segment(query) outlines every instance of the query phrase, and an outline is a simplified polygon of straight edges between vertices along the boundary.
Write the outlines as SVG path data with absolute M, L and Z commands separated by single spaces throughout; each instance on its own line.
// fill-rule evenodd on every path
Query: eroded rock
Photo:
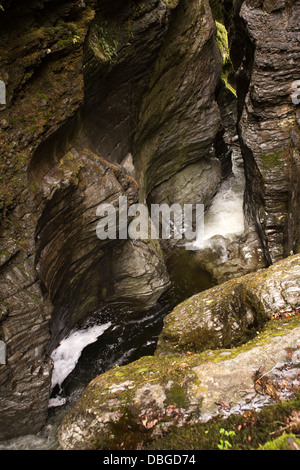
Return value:
M 138 202 L 138 185 L 132 177 L 127 175 L 117 166 L 109 163 L 86 150 L 78 151 L 71 149 L 50 172 L 46 174 L 39 184 L 39 189 L 36 193 L 36 202 L 41 214 L 36 229 L 36 264 L 39 275 L 47 289 L 54 305 L 52 320 L 52 338 L 51 343 L 56 344 L 61 335 L 69 331 L 78 320 L 97 309 L 102 305 L 115 299 L 128 303 L 129 308 L 138 308 L 142 310 L 151 307 L 169 285 L 169 279 L 158 243 L 147 241 L 118 240 L 119 222 L 119 197 L 126 197 L 128 206 Z M 100 240 L 97 236 L 96 229 L 101 217 L 97 217 L 97 208 L 102 204 L 112 204 L 116 210 L 116 239 Z
M 164 43 L 158 55 L 148 88 L 139 110 L 139 124 L 135 135 L 133 156 L 137 172 L 137 177 L 145 196 L 148 197 L 153 189 L 164 182 L 165 186 L 164 197 L 166 197 L 168 188 L 177 183 L 172 178 L 189 165 L 199 162 L 199 182 L 195 181 L 190 191 L 194 188 L 195 202 L 201 202 L 197 196 L 197 188 L 201 183 L 201 159 L 207 159 L 208 166 L 214 155 L 214 140 L 221 127 L 221 120 L 215 97 L 215 92 L 221 76 L 221 55 L 216 42 L 216 28 L 208 1 L 184 1 L 180 2 L 174 11 Z M 215 191 L 219 183 L 215 182 Z M 207 193 L 199 196 L 205 198 Z M 163 188 L 156 190 L 162 193 Z

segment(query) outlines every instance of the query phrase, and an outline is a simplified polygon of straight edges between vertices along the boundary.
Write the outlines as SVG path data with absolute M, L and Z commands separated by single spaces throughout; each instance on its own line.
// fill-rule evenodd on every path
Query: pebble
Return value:
M 9 124 L 6 119 L 2 119 L 0 122 L 0 125 L 1 129 L 7 129 L 9 126 Z

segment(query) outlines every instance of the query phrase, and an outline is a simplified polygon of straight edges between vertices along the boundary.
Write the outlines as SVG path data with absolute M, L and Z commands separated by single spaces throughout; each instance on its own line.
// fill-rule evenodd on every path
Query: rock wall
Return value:
M 296 117 L 297 105 L 292 101 L 293 83 L 298 79 L 299 45 L 299 19 L 300 5 L 298 1 L 287 2 L 283 1 L 248 1 L 236 3 L 240 16 L 236 40 L 236 44 L 240 43 L 240 52 L 234 54 L 237 60 L 240 92 L 240 119 L 239 124 L 240 136 L 244 158 L 247 184 L 246 193 L 246 211 L 252 215 L 260 235 L 268 262 L 273 262 L 299 249 L 299 210 L 295 210 L 295 200 L 299 195 L 299 127 Z M 241 35 L 243 31 L 245 37 L 243 54 Z
M 209 186 L 203 194 L 199 194 L 202 203 L 212 197 L 218 186 L 215 157 L 214 142 L 221 127 L 220 113 L 215 98 L 216 89 L 220 79 L 222 64 L 221 54 L 216 42 L 216 27 L 208 1 L 181 1 L 175 11 L 163 45 L 159 52 L 148 89 L 143 99 L 139 112 L 139 122 L 135 137 L 133 154 L 137 169 L 138 177 L 145 194 L 153 202 L 159 202 L 165 194 L 170 197 L 169 187 L 175 184 L 172 180 L 180 172 L 184 173 L 183 180 L 180 185 L 176 177 L 176 194 L 172 194 L 172 202 L 181 202 L 181 189 L 189 185 L 191 192 L 197 194 L 197 181 L 186 183 L 189 173 L 199 174 L 198 185 Z M 161 197 L 151 197 L 151 191 L 163 182 L 167 187 L 156 190 L 164 192 Z M 207 174 L 201 175 L 205 163 L 208 170 Z M 211 178 L 210 186 L 205 182 Z M 196 164 L 190 169 L 190 164 Z
M 7 85 L 7 102 L 1 109 L 1 207 L 2 215 L 1 238 L 1 338 L 7 346 L 6 364 L 1 367 L 1 414 L 0 437 L 4 438 L 35 431 L 45 422 L 52 364 L 47 354 L 76 321 L 106 302 L 118 299 L 143 308 L 151 306 L 168 286 L 169 282 L 159 245 L 151 242 L 102 243 L 95 235 L 97 202 L 116 202 L 119 195 L 129 195 L 129 202 L 137 202 L 144 192 L 142 175 L 147 168 L 137 171 L 138 186 L 128 171 L 134 176 L 134 167 L 128 168 L 124 163 L 132 152 L 136 164 L 137 137 L 142 97 L 152 87 L 155 62 L 159 71 L 162 59 L 157 58 L 172 23 L 168 41 L 187 33 L 185 42 L 178 41 L 174 50 L 164 47 L 172 62 L 180 49 L 185 68 L 195 63 L 195 68 L 186 79 L 188 83 L 196 79 L 196 97 L 191 99 L 189 110 L 196 116 L 205 111 L 200 126 L 191 133 L 188 145 L 193 155 L 179 161 L 176 171 L 204 156 L 214 182 L 208 192 L 208 198 L 216 189 L 220 176 L 218 161 L 210 163 L 214 137 L 220 126 L 214 95 L 220 69 L 220 59 L 214 37 L 215 28 L 208 4 L 195 2 L 190 12 L 185 3 L 159 1 L 139 2 L 82 2 L 48 0 L 42 3 L 33 1 L 25 5 L 12 1 L 3 1 L 0 18 L 2 30 L 1 55 L 1 78 Z M 212 79 L 205 83 L 199 72 L 200 58 L 213 73 Z M 195 24 L 198 34 L 181 20 L 187 15 L 187 21 L 196 13 L 200 17 Z M 13 414 L 15 424 L 8 429 L 6 423 Z M 191 83 L 185 90 L 186 98 L 192 92 Z M 172 133 L 171 137 L 177 146 L 180 139 Z M 191 127 L 191 122 L 186 122 L 185 129 Z M 179 88 L 181 78 L 173 86 Z M 208 115 L 212 121 L 204 123 Z M 185 102 L 181 102 L 180 106 L 183 111 Z
M 49 325 L 53 308 L 49 294 L 42 283 L 35 266 L 35 229 L 40 215 L 34 202 L 34 186 L 28 182 L 27 172 L 34 153 L 40 144 L 70 120 L 68 137 L 76 132 L 76 112 L 83 102 L 83 82 L 81 70 L 84 38 L 94 14 L 94 2 L 81 2 L 68 1 L 64 3 L 53 1 L 23 3 L 12 1 L 4 1 L 0 12 L 1 32 L 1 55 L 0 78 L 7 84 L 6 105 L 1 105 L 1 137 L 0 141 L 1 163 L 0 193 L 1 197 L 1 244 L 0 335 L 7 348 L 6 364 L 0 366 L 0 409 L 0 438 L 4 438 L 37 431 L 46 420 L 52 365 L 45 351 L 50 338 Z M 48 168 L 52 165 L 50 160 L 46 163 Z
M 120 195 L 127 195 L 130 202 L 200 202 L 208 206 L 223 180 L 231 172 L 229 139 L 235 137 L 235 119 L 239 118 L 239 133 L 246 172 L 246 191 L 245 210 L 250 226 L 255 219 L 268 264 L 299 248 L 299 117 L 291 97 L 292 82 L 297 79 L 296 64 L 299 52 L 298 31 L 299 2 L 269 1 L 220 2 L 206 0 L 96 1 L 49 0 L 21 3 L 16 0 L 3 0 L 0 9 L 0 77 L 7 85 L 7 102 L 0 107 L 0 205 L 1 217 L 0 240 L 0 338 L 7 346 L 6 365 L 0 365 L 0 439 L 35 432 L 45 423 L 52 367 L 48 353 L 77 320 L 101 307 L 102 303 L 118 299 L 146 309 L 154 303 L 170 283 L 159 244 L 150 242 L 113 241 L 103 242 L 96 237 L 96 208 L 102 202 L 116 203 Z M 232 85 L 232 64 L 237 70 L 237 117 L 235 92 Z M 225 27 L 230 31 L 228 44 Z
M 170 283 L 158 245 L 150 243 L 138 243 L 134 246 L 127 243 L 113 244 L 108 248 L 96 238 L 96 208 L 102 202 L 113 202 L 121 195 L 128 195 L 129 202 L 137 202 L 138 184 L 119 167 L 115 167 L 84 149 L 100 150 L 93 139 L 93 128 L 115 137 L 114 149 L 119 138 L 113 127 L 106 129 L 96 117 L 104 113 L 96 109 L 91 83 L 96 83 L 97 103 L 102 102 L 103 83 L 98 82 L 99 74 L 104 77 L 108 94 L 113 102 L 108 84 L 113 82 L 107 72 L 113 68 L 102 21 L 107 12 L 107 4 L 102 3 L 100 14 L 95 1 L 79 2 L 50 0 L 25 4 L 12 1 L 2 2 L 1 17 L 1 79 L 7 84 L 6 105 L 1 106 L 1 289 L 1 313 L 0 336 L 6 345 L 6 364 L 0 366 L 1 384 L 0 439 L 35 432 L 45 423 L 51 378 L 51 362 L 47 354 L 78 319 L 99 307 L 103 301 L 114 300 L 117 292 L 120 299 L 143 308 L 150 307 Z M 149 39 L 144 38 L 144 33 L 156 22 L 162 36 L 166 25 L 162 18 L 172 10 L 163 2 L 140 3 L 140 8 L 135 9 L 134 2 L 127 2 L 125 8 L 127 16 L 123 31 L 130 25 L 138 36 L 128 61 L 132 63 L 141 36 L 146 40 L 140 48 L 148 51 Z M 143 75 L 148 76 L 151 63 L 140 64 L 138 59 L 129 71 L 129 78 L 134 74 L 137 84 Z M 101 142 L 101 155 L 118 163 L 117 151 L 110 157 L 106 144 Z M 115 64 L 115 77 L 121 78 L 119 66 L 128 56 L 120 54 Z M 159 40 L 149 55 L 149 62 L 160 44 Z M 136 273 L 132 274 L 131 259 L 135 259 Z M 120 132 L 128 140 L 130 136 L 126 129 Z M 118 128 L 118 112 L 114 111 L 115 124 Z M 111 127 L 112 119 L 107 115 L 105 121 Z M 124 118 L 134 110 L 129 111 L 126 106 Z M 100 68 L 97 75 L 92 63 Z M 119 104 L 122 100 L 119 94 L 115 100 Z M 126 84 L 122 96 L 128 95 Z M 86 119 L 92 114 L 95 120 Z M 95 38 L 95 29 L 100 37 Z M 110 106 L 105 102 L 104 110 Z M 114 86 L 119 89 L 120 81 Z

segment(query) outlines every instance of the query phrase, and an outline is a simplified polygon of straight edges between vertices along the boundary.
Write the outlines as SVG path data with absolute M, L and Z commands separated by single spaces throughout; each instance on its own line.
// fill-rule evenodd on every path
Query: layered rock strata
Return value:
M 299 249 L 299 210 L 295 210 L 295 201 L 299 196 L 299 125 L 297 121 L 297 103 L 292 100 L 295 81 L 299 78 L 298 67 L 300 51 L 299 46 L 299 21 L 300 5 L 299 1 L 287 2 L 249 1 L 241 3 L 240 15 L 244 29 L 244 53 L 239 69 L 241 94 L 239 92 L 241 116 L 239 124 L 240 134 L 245 164 L 246 182 L 246 200 L 247 212 L 251 214 L 256 223 L 268 262 L 273 262 Z M 241 34 L 236 36 L 241 40 Z M 240 55 L 242 49 L 240 41 Z

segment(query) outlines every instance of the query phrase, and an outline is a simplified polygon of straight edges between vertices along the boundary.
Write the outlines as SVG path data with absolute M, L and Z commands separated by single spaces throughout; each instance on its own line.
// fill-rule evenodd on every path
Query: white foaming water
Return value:
M 244 178 L 243 168 L 239 163 L 241 153 L 233 151 L 232 159 L 233 169 L 233 174 L 226 180 L 222 183 L 220 188 L 213 200 L 211 205 L 205 213 L 204 220 L 204 236 L 200 238 L 196 241 L 195 246 L 200 249 L 211 246 L 211 239 L 218 235 L 222 236 L 226 239 L 230 239 L 234 235 L 240 234 L 245 230 L 243 205 L 245 181 Z
M 66 378 L 72 371 L 75 367 L 79 359 L 84 348 L 88 345 L 95 342 L 104 332 L 107 329 L 111 326 L 111 322 L 101 325 L 95 325 L 83 330 L 74 330 L 69 333 L 67 337 L 63 339 L 58 347 L 52 352 L 51 357 L 54 363 L 54 367 L 52 375 L 52 383 L 51 388 L 53 389 L 57 384 L 61 389 L 61 385 Z M 55 401 L 49 403 L 50 406 L 55 406 Z

